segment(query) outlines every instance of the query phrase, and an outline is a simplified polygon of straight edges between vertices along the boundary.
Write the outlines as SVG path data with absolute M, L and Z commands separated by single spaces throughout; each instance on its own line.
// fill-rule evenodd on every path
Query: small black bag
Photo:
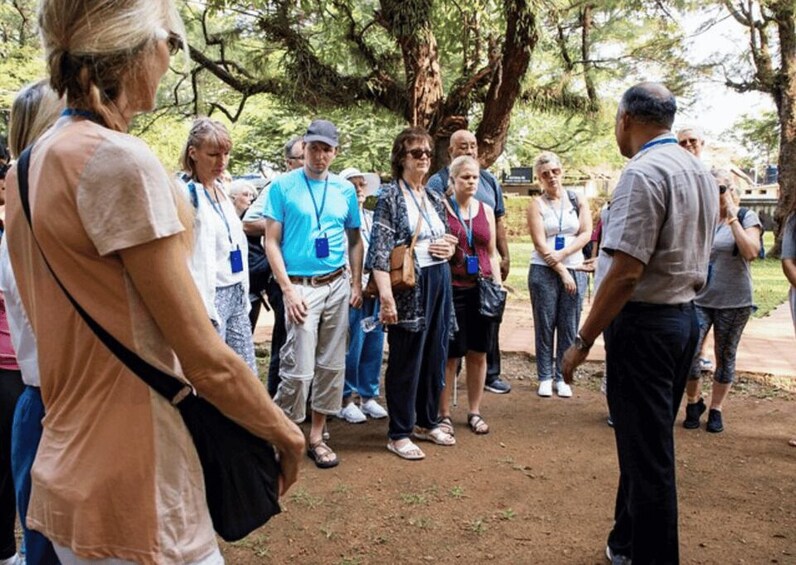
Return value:
M 479 296 L 479 313 L 483 316 L 499 322 L 502 318 L 506 303 L 507 295 L 507 291 L 501 287 L 490 278 L 479 276 L 478 280 Z
M 225 416 L 213 405 L 196 395 L 192 388 L 175 377 L 151 365 L 116 339 L 93 319 L 76 301 L 61 282 L 47 260 L 43 250 L 39 247 L 41 254 L 53 277 L 77 311 L 99 339 L 129 370 L 178 409 L 193 440 L 203 471 L 207 505 L 216 532 L 226 541 L 237 541 L 263 525 L 273 516 L 279 513 L 278 488 L 280 469 L 274 448 L 266 441 L 252 434 Z M 33 236 L 28 189 L 28 172 L 30 147 L 20 155 L 18 166 L 18 178 L 21 203 Z

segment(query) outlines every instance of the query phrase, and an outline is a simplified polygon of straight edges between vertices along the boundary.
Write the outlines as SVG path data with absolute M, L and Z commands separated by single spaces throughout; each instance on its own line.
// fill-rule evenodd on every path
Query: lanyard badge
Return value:
M 242 253 L 239 247 L 230 252 L 230 261 L 231 269 L 233 274 L 239 273 L 243 271 L 243 262 Z
M 304 174 L 304 179 L 312 201 L 318 225 L 318 230 L 321 234 L 320 237 L 315 238 L 314 242 L 316 258 L 323 259 L 329 257 L 329 242 L 326 234 L 321 231 L 321 218 L 325 205 L 328 187 L 328 174 L 325 180 L 322 199 L 319 208 L 316 201 L 306 174 Z

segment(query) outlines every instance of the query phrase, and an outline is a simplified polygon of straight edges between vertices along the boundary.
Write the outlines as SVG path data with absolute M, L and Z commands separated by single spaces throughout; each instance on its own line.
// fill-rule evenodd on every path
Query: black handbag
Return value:
M 484 277 L 479 274 L 478 282 L 479 296 L 479 314 L 485 317 L 500 322 L 502 318 L 506 303 L 507 295 L 507 291 L 501 287 L 490 278 Z
M 226 541 L 237 541 L 263 525 L 273 516 L 281 512 L 278 500 L 280 468 L 274 448 L 266 441 L 252 434 L 228 418 L 206 400 L 196 395 L 192 387 L 147 362 L 116 339 L 94 320 L 75 300 L 56 275 L 39 245 L 39 250 L 53 277 L 85 322 L 108 349 L 133 373 L 178 409 L 192 438 L 203 470 L 207 504 L 215 531 Z M 30 152 L 28 147 L 18 160 L 18 178 L 21 203 L 35 242 L 30 212 L 28 188 L 28 172 Z

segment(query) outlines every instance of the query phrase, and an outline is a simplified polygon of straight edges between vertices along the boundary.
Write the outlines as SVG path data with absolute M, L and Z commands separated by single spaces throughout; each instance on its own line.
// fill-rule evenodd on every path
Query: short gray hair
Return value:
M 536 174 L 538 170 L 541 166 L 551 163 L 558 166 L 558 167 L 563 168 L 560 158 L 554 153 L 549 151 L 544 151 L 537 156 L 534 162 L 533 169 Z

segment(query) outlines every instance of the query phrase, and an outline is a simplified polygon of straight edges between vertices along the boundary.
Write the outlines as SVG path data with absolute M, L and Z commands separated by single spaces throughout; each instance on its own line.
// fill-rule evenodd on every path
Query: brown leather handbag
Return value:
M 413 251 L 423 222 L 423 215 L 419 213 L 419 218 L 411 241 L 409 245 L 403 244 L 398 245 L 393 248 L 390 255 L 390 280 L 392 288 L 397 291 L 412 289 L 415 285 L 415 264 Z M 364 291 L 364 295 L 368 297 L 374 297 L 378 296 L 378 288 L 373 273 L 371 273 Z

